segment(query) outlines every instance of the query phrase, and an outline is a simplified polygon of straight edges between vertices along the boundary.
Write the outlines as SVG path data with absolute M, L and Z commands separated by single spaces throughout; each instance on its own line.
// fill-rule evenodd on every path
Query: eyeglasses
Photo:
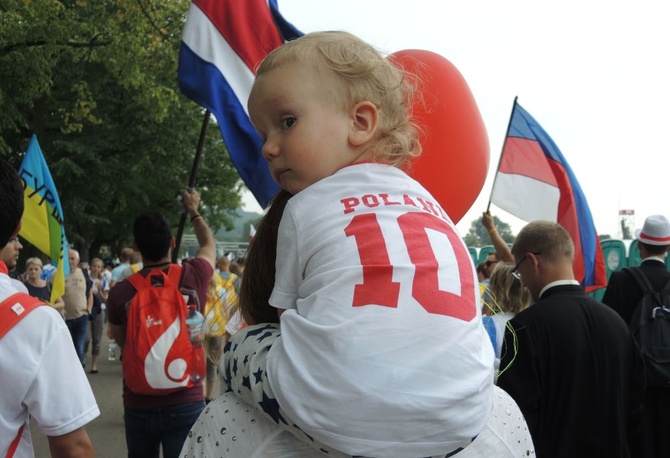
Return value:
M 20 243 L 19 238 L 17 235 L 16 237 L 14 237 L 8 240 L 8 243 Z
M 527 258 L 529 254 L 537 255 L 541 255 L 541 253 L 539 252 L 531 252 L 533 253 L 528 253 L 523 256 L 521 260 L 517 263 L 511 272 L 512 275 L 519 280 L 521 280 L 521 275 L 519 271 L 518 273 L 518 270 L 520 266 Z
M 493 264 L 495 264 L 499 262 L 496 260 L 487 260 L 485 263 L 486 266 L 488 267 L 492 265 Z

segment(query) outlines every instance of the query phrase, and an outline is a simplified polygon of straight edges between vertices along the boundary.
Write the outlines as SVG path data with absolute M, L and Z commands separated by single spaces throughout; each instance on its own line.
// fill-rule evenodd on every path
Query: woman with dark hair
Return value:
M 276 256 L 277 239 L 279 224 L 285 207 L 292 194 L 282 190 L 273 198 L 269 210 L 260 223 L 255 236 L 249 247 L 245 262 L 245 274 L 240 288 L 239 305 L 244 321 L 249 325 L 261 323 L 279 323 L 277 309 L 269 304 L 269 299 L 274 287 Z

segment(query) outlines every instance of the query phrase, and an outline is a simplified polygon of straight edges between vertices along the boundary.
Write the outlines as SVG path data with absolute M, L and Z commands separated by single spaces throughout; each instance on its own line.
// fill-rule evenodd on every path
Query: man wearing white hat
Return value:
M 638 268 L 647 278 L 656 291 L 660 291 L 670 279 L 670 273 L 665 264 L 665 259 L 670 248 L 670 223 L 666 217 L 661 215 L 654 215 L 647 218 L 642 229 L 636 232 L 638 249 L 643 262 Z M 643 295 L 642 291 L 635 280 L 628 272 L 621 270 L 612 273 L 607 286 L 602 302 L 614 309 L 628 323 L 630 322 L 633 312 Z
M 636 232 L 638 247 L 642 261 L 641 266 L 632 268 L 642 273 L 648 280 L 655 291 L 661 291 L 670 279 L 670 271 L 666 268 L 665 260 L 670 248 L 670 223 L 666 217 L 661 215 L 653 215 L 646 219 L 642 229 Z M 646 394 L 643 427 L 644 442 L 641 446 L 644 452 L 638 456 L 651 457 L 670 457 L 670 443 L 667 439 L 667 434 L 670 429 L 670 388 L 648 386 Z M 602 301 L 622 316 L 629 324 L 634 311 L 643 296 L 643 291 L 629 271 L 621 270 L 612 273 Z

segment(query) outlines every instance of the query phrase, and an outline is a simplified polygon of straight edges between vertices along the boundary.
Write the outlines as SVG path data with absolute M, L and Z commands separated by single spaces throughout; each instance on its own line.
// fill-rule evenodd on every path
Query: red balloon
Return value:
M 420 138 L 423 153 L 406 167 L 406 171 L 431 193 L 455 223 L 461 219 L 472 205 L 483 187 L 489 165 L 489 146 L 487 132 L 474 98 L 464 78 L 452 63 L 438 54 L 424 50 L 401 50 L 388 57 L 396 65 L 418 78 L 417 96 L 413 105 L 413 119 L 422 131 Z

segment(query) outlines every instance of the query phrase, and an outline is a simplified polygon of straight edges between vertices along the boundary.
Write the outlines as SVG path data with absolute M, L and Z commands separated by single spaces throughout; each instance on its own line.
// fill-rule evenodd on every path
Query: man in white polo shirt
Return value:
M 34 455 L 28 424 L 29 416 L 33 417 L 38 428 L 47 437 L 52 456 L 67 457 L 94 457 L 93 448 L 84 426 L 100 414 L 91 389 L 73 346 L 68 330 L 59 313 L 50 306 L 38 306 L 7 331 L 0 341 L 0 371 L 2 383 L 0 401 L 0 456 L 30 457 Z M 15 237 L 20 229 L 24 205 L 23 185 L 14 168 L 0 157 L 0 246 L 5 246 L 9 240 Z M 4 304 L 6 299 L 18 292 L 13 286 L 4 268 L 0 273 L 0 314 L 7 322 L 13 313 L 20 313 L 23 298 L 19 297 Z

